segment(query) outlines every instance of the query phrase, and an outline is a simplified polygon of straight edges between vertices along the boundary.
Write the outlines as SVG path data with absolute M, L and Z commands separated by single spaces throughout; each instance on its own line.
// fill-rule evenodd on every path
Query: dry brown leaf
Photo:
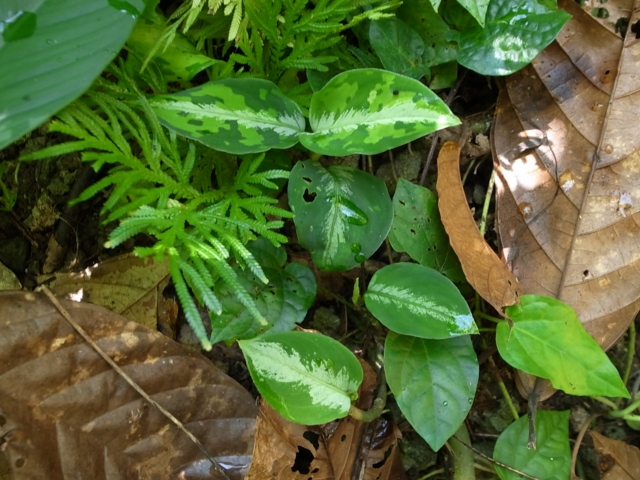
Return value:
M 20 282 L 13 272 L 7 267 L 0 262 L 0 290 L 19 290 L 23 287 Z
M 169 277 L 167 261 L 161 262 L 155 261 L 153 257 L 140 258 L 132 254 L 125 254 L 107 260 L 77 273 L 57 274 L 49 287 L 56 295 L 67 298 L 71 295 L 76 299 L 103 306 L 134 321 L 155 330 L 158 320 L 158 308 L 162 309 L 162 291 L 167 284 Z
M 403 480 L 405 476 L 398 447 L 398 441 L 401 435 L 394 423 L 382 418 L 366 424 L 349 417 L 320 427 L 299 425 L 286 420 L 262 401 L 256 427 L 256 437 L 251 470 L 246 480 L 349 480 L 353 478 L 364 480 Z M 357 406 L 363 410 L 371 407 L 377 382 L 375 373 L 369 365 L 361 361 L 364 371 L 364 379 L 359 391 Z
M 640 17 L 640 13 L 631 0 L 611 0 L 596 7 L 606 9 L 610 16 L 604 20 L 595 17 L 590 7 L 582 8 L 573 0 L 563 0 L 558 3 L 573 16 L 554 42 L 526 68 L 507 79 L 507 86 L 499 101 L 494 129 L 494 158 L 499 175 L 497 209 L 498 228 L 505 255 L 524 292 L 556 297 L 573 307 L 587 330 L 604 348 L 608 348 L 621 336 L 640 308 L 640 132 L 637 126 L 637 114 L 640 102 L 640 43 L 632 29 Z M 625 23 L 625 16 L 629 29 L 625 39 L 615 30 Z
M 0 430 L 13 471 L 13 479 L 49 479 L 79 478 L 112 480 L 138 478 L 150 479 L 189 478 L 222 478 L 210 470 L 211 464 L 194 443 L 155 408 L 147 404 L 75 331 L 44 295 L 21 292 L 8 292 L 0 294 L 0 415 L 5 421 Z M 64 301 L 63 305 L 106 353 L 156 401 L 178 418 L 200 441 L 220 464 L 229 468 L 227 475 L 232 479 L 242 479 L 250 463 L 256 408 L 251 395 L 202 356 L 186 349 L 160 334 L 95 305 Z
M 440 151 L 438 158 L 438 174 L 437 181 L 438 205 L 442 221 L 449 238 L 452 247 L 460 260 L 467 281 L 472 285 L 479 295 L 492 305 L 501 314 L 503 307 L 518 303 L 519 290 L 518 281 L 488 245 L 480 233 L 467 204 L 460 176 L 459 166 L 460 146 L 455 142 L 446 142 Z
M 636 447 L 629 445 L 624 442 L 610 439 L 593 431 L 589 431 L 594 443 L 595 450 L 599 457 L 600 470 L 601 480 L 636 480 L 640 479 L 640 450 Z

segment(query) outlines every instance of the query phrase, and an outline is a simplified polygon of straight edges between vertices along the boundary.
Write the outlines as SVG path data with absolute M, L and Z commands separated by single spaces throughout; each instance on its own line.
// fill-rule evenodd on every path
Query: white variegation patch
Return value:
M 407 288 L 400 288 L 389 285 L 376 284 L 370 287 L 368 291 L 369 295 L 380 303 L 397 306 L 397 307 L 408 311 L 412 314 L 418 316 L 431 316 L 443 322 L 450 322 L 456 317 L 455 313 L 441 304 L 422 296 L 416 296 L 412 290 Z
M 331 204 L 328 212 L 321 223 L 322 227 L 322 235 L 326 240 L 326 246 L 323 252 L 322 259 L 325 264 L 330 264 L 337 255 L 341 244 L 343 244 L 347 241 L 345 233 L 347 229 L 347 221 L 341 209 L 340 198 L 349 198 L 354 194 L 348 184 L 353 181 L 353 175 L 344 170 L 337 170 L 333 174 L 340 178 L 338 182 L 329 172 L 322 178 L 321 183 L 327 182 L 332 188 L 332 192 L 329 196 L 331 200 Z

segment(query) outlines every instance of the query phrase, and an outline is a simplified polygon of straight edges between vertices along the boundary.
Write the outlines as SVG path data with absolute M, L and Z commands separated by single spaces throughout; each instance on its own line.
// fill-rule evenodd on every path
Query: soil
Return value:
M 36 288 L 40 276 L 47 270 L 57 272 L 84 268 L 101 260 L 132 249 L 132 241 L 115 250 L 106 250 L 103 246 L 113 225 L 103 225 L 100 210 L 107 195 L 99 195 L 81 204 L 70 214 L 67 206 L 73 195 L 95 180 L 90 168 L 84 165 L 77 154 L 27 163 L 18 162 L 17 157 L 63 141 L 59 134 L 47 134 L 45 125 L 0 152 L 0 163 L 5 165 L 3 180 L 9 189 L 18 195 L 13 210 L 0 212 L 0 262 L 13 271 L 26 289 Z M 488 139 L 498 86 L 482 77 L 468 73 L 451 105 L 454 112 L 465 120 L 464 127 L 441 132 L 438 140 L 466 136 L 463 169 L 472 166 L 465 185 L 470 207 L 479 217 L 492 167 Z M 349 347 L 375 357 L 386 334 L 381 326 L 371 327 L 335 300 L 336 296 L 350 298 L 354 278 L 360 277 L 362 286 L 374 271 L 389 262 L 390 249 L 383 245 L 377 254 L 360 267 L 348 272 L 328 274 L 316 271 L 319 290 L 318 297 L 302 327 L 317 329 L 344 341 Z M 474 447 L 490 457 L 497 437 L 513 420 L 498 382 L 503 382 L 520 415 L 526 415 L 527 403 L 517 392 L 513 371 L 497 355 L 491 334 L 473 339 L 481 364 L 481 375 L 474 404 L 466 422 Z M 434 453 L 402 417 L 391 399 L 389 409 L 403 433 L 401 447 L 408 478 L 412 480 L 428 477 L 435 480 L 450 478 L 451 455 L 446 448 Z M 375 156 L 370 163 L 365 158 L 347 157 L 338 161 L 370 168 L 386 182 L 392 193 L 398 176 L 414 181 L 419 181 L 433 136 L 392 152 Z M 558 392 L 538 408 L 571 411 L 570 435 L 573 443 L 583 422 L 592 414 L 605 412 L 605 407 L 591 398 L 570 396 Z M 257 396 L 238 348 L 218 345 L 208 355 L 211 360 Z M 640 447 L 640 433 L 621 421 L 602 415 L 593 422 L 593 428 L 609 437 Z M 583 479 L 600 479 L 597 460 L 588 436 L 579 450 L 578 472 Z M 293 227 L 290 221 L 283 231 L 292 239 L 287 247 L 290 258 L 310 264 L 310 257 L 297 244 Z M 621 372 L 625 367 L 629 345 L 626 336 L 610 349 L 609 355 Z M 62 224 L 70 228 L 63 253 L 52 248 L 52 241 L 59 233 Z M 426 175 L 426 187 L 432 187 L 435 181 L 435 158 Z M 640 361 L 634 357 L 632 383 L 640 384 Z M 490 212 L 487 239 L 495 244 L 496 236 L 492 228 L 493 216 Z M 495 474 L 476 471 L 477 479 L 497 478 Z M 188 332 L 179 337 L 189 344 Z M 399 254 L 393 254 L 394 261 L 403 259 Z M 479 464 L 487 464 L 479 457 Z

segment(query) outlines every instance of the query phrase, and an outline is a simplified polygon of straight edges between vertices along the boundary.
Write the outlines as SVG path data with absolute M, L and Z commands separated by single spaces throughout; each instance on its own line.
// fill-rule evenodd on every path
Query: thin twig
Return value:
M 189 437 L 192 442 L 197 446 L 211 463 L 215 469 L 224 479 L 229 480 L 224 470 L 211 455 L 197 438 L 174 416 L 153 399 L 118 365 L 98 346 L 84 329 L 76 322 L 65 308 L 60 304 L 58 300 L 46 286 L 41 286 L 35 291 L 42 291 L 49 299 L 59 312 L 88 344 L 135 390 L 149 403 L 155 407 L 176 426 Z
M 570 473 L 575 477 L 575 467 L 576 465 L 578 452 L 582 442 L 584 436 L 592 421 L 599 417 L 602 414 L 596 413 L 590 416 L 583 424 L 578 435 L 572 452 L 571 467 Z

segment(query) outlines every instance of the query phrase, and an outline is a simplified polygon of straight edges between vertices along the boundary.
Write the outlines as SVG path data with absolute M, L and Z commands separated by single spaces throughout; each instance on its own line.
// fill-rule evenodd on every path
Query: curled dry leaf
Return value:
M 0 428 L 15 480 L 26 479 L 102 478 L 115 479 L 222 478 L 194 443 L 155 408 L 147 404 L 76 332 L 44 295 L 21 292 L 8 292 L 0 294 L 0 415 L 6 421 Z M 95 305 L 63 301 L 63 305 L 92 338 L 144 391 L 181 421 L 200 441 L 221 466 L 228 467 L 227 474 L 230 479 L 242 479 L 250 462 L 256 411 L 254 402 L 250 394 L 201 355 L 191 352 L 160 334 Z
M 262 401 L 256 427 L 256 438 L 251 469 L 246 480 L 339 480 L 357 478 L 364 480 L 403 480 L 405 476 L 398 447 L 398 441 L 401 435 L 396 425 L 382 417 L 366 424 L 349 417 L 321 426 L 306 426 L 292 423 L 286 420 Z M 370 408 L 374 399 L 374 392 L 377 385 L 375 373 L 369 365 L 361 361 L 364 372 L 364 379 L 359 390 L 358 407 L 364 409 Z
M 438 174 L 437 181 L 438 205 L 443 223 L 452 247 L 460 260 L 466 279 L 482 297 L 501 313 L 503 307 L 518 303 L 519 289 L 518 281 L 488 245 L 480 233 L 468 207 L 459 172 L 460 147 L 456 142 L 446 142 L 440 151 L 438 158 Z
M 606 349 L 620 337 L 640 309 L 640 130 L 637 126 L 637 113 L 640 107 L 640 45 L 636 34 L 640 13 L 632 0 L 612 0 L 606 3 L 586 2 L 584 9 L 573 0 L 561 0 L 558 4 L 573 16 L 555 41 L 527 67 L 509 78 L 499 100 L 494 128 L 494 159 L 498 176 L 497 216 L 499 233 L 505 256 L 526 292 L 556 297 L 573 307 L 588 332 Z
M 640 476 L 640 450 L 636 447 L 629 445 L 624 442 L 610 439 L 593 431 L 589 431 L 594 442 L 594 446 L 599 458 L 600 479 L 605 480 L 637 480 Z

